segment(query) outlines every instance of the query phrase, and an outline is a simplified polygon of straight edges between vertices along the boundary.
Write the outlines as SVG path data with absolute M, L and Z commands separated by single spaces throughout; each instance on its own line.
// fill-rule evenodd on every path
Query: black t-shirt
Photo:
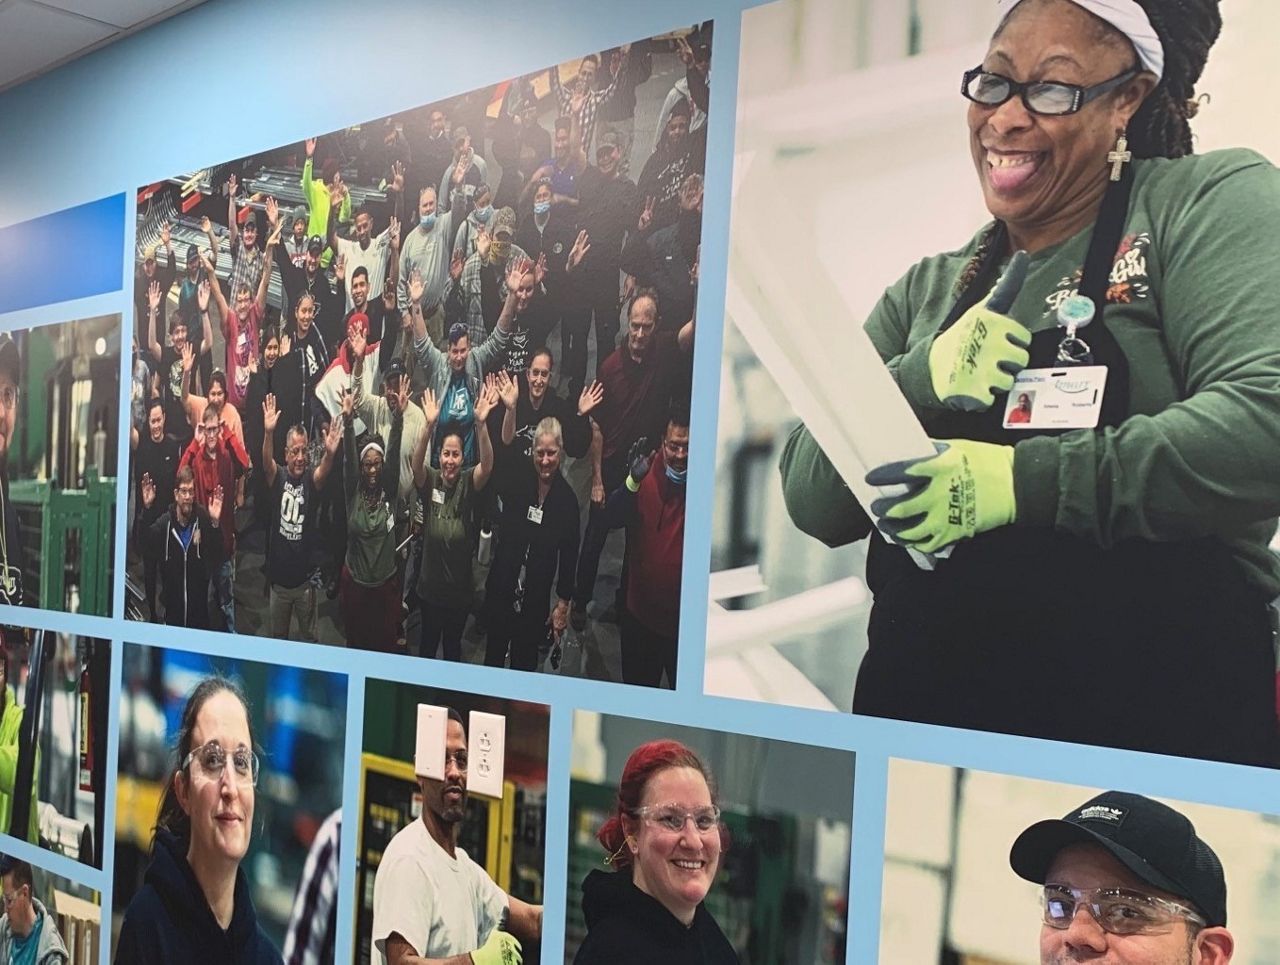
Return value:
M 543 418 L 554 417 L 561 423 L 565 455 L 577 458 L 586 455 L 591 442 L 591 431 L 588 416 L 578 416 L 576 402 L 570 402 L 548 387 L 540 408 L 535 409 L 530 400 L 524 374 L 518 377 L 519 393 L 515 414 L 515 433 L 511 445 L 503 445 L 501 433 L 506 411 L 505 406 L 498 404 L 490 414 L 487 423 L 495 454 L 495 478 L 500 480 L 499 489 L 512 481 L 521 469 L 531 464 L 531 455 L 536 427 Z
M 273 510 L 268 533 L 267 575 L 271 584 L 287 588 L 296 588 L 306 582 L 312 573 L 316 539 L 316 515 L 318 511 L 317 490 L 314 483 L 314 471 L 309 469 L 297 480 L 292 479 L 285 467 L 277 465 L 271 497 Z
M 176 473 L 182 449 L 176 437 L 167 433 L 159 442 L 154 442 L 144 428 L 134 458 L 134 479 L 137 495 L 137 515 L 148 525 L 156 519 L 165 511 L 173 497 Z M 144 509 L 141 497 L 141 481 L 144 474 L 149 474 L 156 486 L 156 497 L 150 510 Z

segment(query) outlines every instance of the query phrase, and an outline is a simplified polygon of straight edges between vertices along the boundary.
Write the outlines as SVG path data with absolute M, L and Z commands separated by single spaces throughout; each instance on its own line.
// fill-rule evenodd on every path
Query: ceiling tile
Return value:
M 186 5 L 185 0 L 39 0 L 45 5 L 80 14 L 85 17 L 126 28 L 131 27 L 155 17 L 170 9 Z
M 0 89 L 17 79 L 70 56 L 115 34 L 115 29 L 58 11 L 19 0 L 19 2 L 0 8 Z

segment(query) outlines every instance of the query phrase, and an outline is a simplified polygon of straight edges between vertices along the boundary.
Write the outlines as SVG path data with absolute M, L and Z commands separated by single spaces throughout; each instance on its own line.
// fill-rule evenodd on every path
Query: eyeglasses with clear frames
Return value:
M 688 808 L 673 804 L 643 806 L 632 812 L 652 825 L 673 833 L 682 832 L 688 821 L 692 820 L 695 828 L 699 834 L 707 834 L 718 829 L 721 812 L 716 805 Z
M 236 782 L 242 786 L 256 786 L 259 773 L 259 758 L 252 749 L 242 746 L 229 751 L 216 741 L 211 741 L 189 752 L 183 763 L 184 770 L 194 761 L 198 764 L 202 776 L 211 781 L 219 781 L 225 772 L 228 759 L 230 759 Z
M 1098 924 L 1108 933 L 1119 935 L 1155 934 L 1168 930 L 1179 918 L 1202 928 L 1206 923 L 1203 917 L 1189 907 L 1154 896 L 1126 889 L 1110 888 L 1079 889 L 1060 885 L 1045 885 L 1042 893 L 1043 917 L 1044 923 L 1059 930 L 1070 927 L 1080 906 L 1085 906 Z
M 966 98 L 980 105 L 994 108 L 1003 104 L 1016 95 L 1020 95 L 1024 105 L 1029 112 L 1040 115 L 1059 116 L 1075 113 L 1091 101 L 1137 76 L 1139 71 L 1136 67 L 1091 87 L 1048 81 L 1019 82 L 979 66 L 963 73 L 961 92 Z

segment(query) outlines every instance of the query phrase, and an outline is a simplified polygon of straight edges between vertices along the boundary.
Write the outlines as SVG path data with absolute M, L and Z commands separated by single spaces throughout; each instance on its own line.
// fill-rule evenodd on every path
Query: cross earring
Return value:
M 1120 181 L 1123 165 L 1132 160 L 1132 153 L 1128 149 L 1127 139 L 1124 133 L 1120 132 L 1113 150 L 1108 153 L 1106 160 L 1111 166 L 1110 181 L 1115 182 Z

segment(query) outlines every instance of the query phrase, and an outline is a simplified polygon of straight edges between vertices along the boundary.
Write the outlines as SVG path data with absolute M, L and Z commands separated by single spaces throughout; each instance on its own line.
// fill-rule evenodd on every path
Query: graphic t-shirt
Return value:
M 463 441 L 463 465 L 474 465 L 477 460 L 474 438 L 474 403 L 468 378 L 464 372 L 453 375 L 444 397 L 440 402 L 440 414 L 432 445 L 431 466 L 438 469 L 440 447 L 445 437 L 453 433 L 461 434 Z
M 314 470 L 307 470 L 295 480 L 282 465 L 277 464 L 271 504 L 275 509 L 269 531 L 268 578 L 273 585 L 291 589 L 300 586 L 307 581 L 313 569 L 312 561 L 316 542 L 316 529 L 313 509 L 317 506 Z

